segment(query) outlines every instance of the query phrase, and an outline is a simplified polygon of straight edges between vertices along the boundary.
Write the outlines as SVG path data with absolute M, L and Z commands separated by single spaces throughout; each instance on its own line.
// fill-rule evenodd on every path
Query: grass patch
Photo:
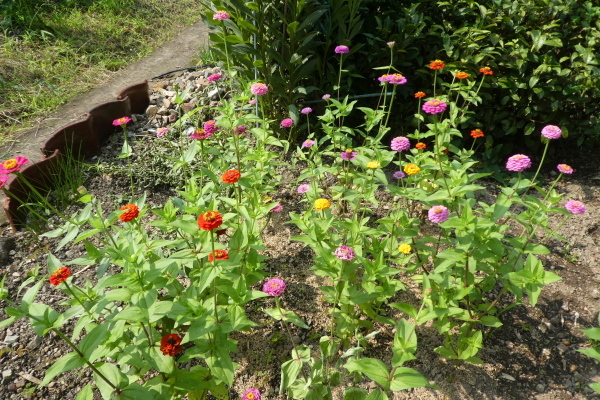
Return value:
M 105 81 L 113 72 L 146 55 L 176 35 L 181 28 L 199 20 L 202 9 L 195 0 L 181 0 L 174 2 L 167 0 L 104 0 L 88 5 L 76 5 L 42 9 L 39 18 L 44 27 L 33 30 L 5 28 L 0 34 L 0 131 L 0 145 L 4 144 L 20 130 L 31 128 L 35 122 L 79 94 Z

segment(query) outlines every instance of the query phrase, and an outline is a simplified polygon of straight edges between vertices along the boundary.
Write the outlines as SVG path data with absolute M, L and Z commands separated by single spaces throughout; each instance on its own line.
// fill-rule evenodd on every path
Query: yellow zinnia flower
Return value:
M 412 164 L 407 164 L 404 168 L 404 172 L 408 175 L 414 175 L 420 172 L 420 168 L 416 165 L 411 163 Z
M 380 163 L 376 161 L 369 161 L 366 166 L 370 169 L 375 169 L 380 167 Z
M 317 210 L 325 210 L 329 208 L 330 208 L 331 204 L 329 200 L 324 198 L 319 198 L 321 199 L 317 199 L 314 204 L 314 208 Z
M 398 251 L 404 254 L 408 254 L 411 252 L 412 248 L 409 244 L 403 243 L 405 244 L 401 244 L 398 248 Z

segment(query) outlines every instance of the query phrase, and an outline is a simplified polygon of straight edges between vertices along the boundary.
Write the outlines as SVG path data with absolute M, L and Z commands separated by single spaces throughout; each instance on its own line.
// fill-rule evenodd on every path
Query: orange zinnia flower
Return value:
M 226 171 L 221 178 L 224 183 L 228 183 L 232 184 L 238 182 L 239 178 L 241 177 L 241 173 L 237 170 L 235 169 L 234 169 Z
M 67 280 L 67 279 L 71 274 L 71 270 L 67 267 L 61 267 L 52 273 L 49 279 L 50 283 L 55 286 L 57 286 L 62 282 Z
M 420 142 L 415 145 L 415 148 L 420 149 L 425 149 L 427 147 L 425 143 L 421 142 Z
M 208 256 L 208 260 L 211 262 L 212 262 L 216 259 L 217 260 L 227 260 L 228 258 L 228 254 L 227 250 L 215 250 L 214 253 L 210 253 Z
M 470 132 L 470 136 L 473 138 L 477 138 L 484 137 L 484 132 L 479 129 L 475 129 Z
M 445 66 L 444 62 L 438 59 L 433 61 L 429 64 L 430 69 L 435 70 L 443 69 Z
M 417 91 L 414 95 L 415 98 L 422 98 L 426 96 L 426 94 L 424 92 L 420 91 L 418 93 Z
M 459 71 L 461 72 L 456 73 L 455 77 L 458 79 L 465 79 L 469 77 L 469 74 L 463 71 Z
M 128 204 L 122 207 L 121 206 L 121 210 L 126 210 L 124 213 L 119 216 L 119 219 L 124 222 L 129 222 L 138 217 L 139 213 L 139 209 L 137 205 L 133 204 Z
M 485 75 L 493 75 L 493 70 L 492 72 L 491 68 L 486 66 L 480 69 L 479 72 L 483 73 Z
M 180 345 L 182 338 L 177 334 L 169 334 L 164 336 L 161 340 L 160 350 L 163 352 L 163 355 L 174 356 L 179 353 L 183 350 L 183 346 Z
M 202 214 L 198 218 L 198 228 L 205 230 L 213 230 L 217 228 L 221 225 L 223 221 L 222 216 L 218 211 L 207 211 L 206 213 Z

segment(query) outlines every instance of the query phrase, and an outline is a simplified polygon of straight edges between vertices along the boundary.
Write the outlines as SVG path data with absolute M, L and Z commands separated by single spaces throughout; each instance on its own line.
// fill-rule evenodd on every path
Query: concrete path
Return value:
M 173 70 L 190 66 L 192 58 L 202 46 L 207 46 L 209 41 L 209 30 L 201 21 L 181 31 L 176 38 L 156 50 L 151 54 L 135 62 L 126 68 L 115 73 L 109 81 L 85 93 L 79 95 L 52 113 L 40 123 L 38 127 L 23 132 L 16 137 L 17 141 L 5 146 L 0 147 L 0 161 L 17 156 L 23 156 L 34 162 L 44 159 L 39 149 L 53 132 L 63 126 L 82 119 L 85 113 L 98 105 L 115 100 L 118 93 L 124 88 Z M 5 213 L 0 209 L 0 222 L 6 221 Z M 0 205 L 4 200 L 5 196 L 4 192 L 0 191 Z

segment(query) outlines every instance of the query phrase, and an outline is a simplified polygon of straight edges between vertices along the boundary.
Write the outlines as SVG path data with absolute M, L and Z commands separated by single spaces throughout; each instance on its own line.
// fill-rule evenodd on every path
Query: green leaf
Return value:
M 300 327 L 305 329 L 309 329 L 309 326 L 304 323 L 294 312 L 281 309 L 277 308 L 278 309 L 268 309 L 262 310 L 276 320 L 281 320 L 285 321 L 290 322 Z
M 92 388 L 90 384 L 87 384 L 79 393 L 75 399 L 76 400 L 93 400 L 94 396 Z
M 82 366 L 85 364 L 85 360 L 80 357 L 76 352 L 70 352 L 62 357 L 51 366 L 48 369 L 40 386 L 44 386 L 51 382 L 53 378 L 60 374 Z
M 133 382 L 123 389 L 122 388 L 121 394 L 115 398 L 119 400 L 124 400 L 128 399 L 130 400 L 149 399 L 153 398 L 153 393 L 144 387 L 137 383 Z
M 121 154 L 117 157 L 118 159 L 127 158 L 131 156 L 132 154 L 132 149 L 128 142 L 128 140 L 125 140 L 122 147 Z
M 580 330 L 590 339 L 595 340 L 600 340 L 600 328 L 589 328 L 588 329 L 584 329 Z
M 357 371 L 367 375 L 371 379 L 381 385 L 384 389 L 389 390 L 390 388 L 390 382 L 388 381 L 389 373 L 384 363 L 379 360 L 371 358 L 363 358 L 356 360 L 350 360 L 343 366 L 351 373 Z
M 379 389 L 375 389 L 369 394 L 366 400 L 388 400 L 388 397 L 385 392 L 384 392 Z
M 90 355 L 96 350 L 96 347 L 100 345 L 110 334 L 109 330 L 112 324 L 104 323 L 93 328 L 80 342 L 78 347 L 88 361 L 95 361 L 93 360 L 89 360 Z
M 429 387 L 430 385 L 429 381 L 420 373 L 412 368 L 401 367 L 396 369 L 389 388 L 393 391 L 397 391 L 409 389 L 419 387 Z
M 498 318 L 488 315 L 489 316 L 485 316 L 480 319 L 480 322 L 482 325 L 496 328 L 501 326 L 503 325 Z
M 149 321 L 147 310 L 143 310 L 138 306 L 130 306 L 119 313 L 112 319 L 119 320 L 124 320 L 132 322 L 148 322 Z
M 286 362 L 282 365 L 282 372 L 280 386 L 280 393 L 282 393 L 292 385 L 296 380 L 302 368 L 303 364 L 301 360 L 297 359 L 293 359 Z
M 359 387 L 349 387 L 345 389 L 344 394 L 344 400 L 366 400 L 368 393 L 366 390 Z
M 600 346 L 598 347 L 597 347 L 582 349 L 576 350 L 579 352 L 595 359 L 600 361 Z

